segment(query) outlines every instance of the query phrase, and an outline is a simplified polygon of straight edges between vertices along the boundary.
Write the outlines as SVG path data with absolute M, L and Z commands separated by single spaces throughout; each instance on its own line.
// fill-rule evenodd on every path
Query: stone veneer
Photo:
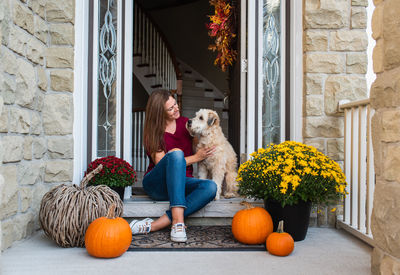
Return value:
M 3 191 L 0 192 L 0 212 L 1 230 L 0 241 L 2 250 L 11 246 L 13 242 L 24 238 L 39 228 L 38 219 L 38 212 L 42 195 L 55 184 L 72 181 L 73 173 L 73 140 L 72 136 L 73 114 L 73 105 L 74 19 L 75 0 L 1 0 L 0 5 L 0 101 L 0 173 L 4 178 Z
M 305 143 L 316 147 L 316 148 L 342 165 L 344 157 L 344 124 L 343 113 L 338 111 L 338 104 L 342 99 L 351 101 L 363 99 L 368 97 L 366 80 L 367 64 L 367 36 L 366 32 L 367 20 L 366 6 L 368 5 L 368 0 L 305 0 L 304 19 L 304 113 L 303 137 Z M 331 212 L 331 207 L 320 206 L 318 210 L 318 225 L 326 225 L 335 226 L 335 213 Z M 336 214 L 342 213 L 340 207 Z
M 376 178 L 376 182 L 371 227 L 375 244 L 371 265 L 373 274 L 400 274 L 400 154 L 400 36 L 400 0 L 374 0 L 375 8 L 372 19 L 373 38 L 377 41 L 373 53 L 373 67 L 377 77 L 371 88 L 371 105 L 376 111 L 372 121 L 372 132 Z

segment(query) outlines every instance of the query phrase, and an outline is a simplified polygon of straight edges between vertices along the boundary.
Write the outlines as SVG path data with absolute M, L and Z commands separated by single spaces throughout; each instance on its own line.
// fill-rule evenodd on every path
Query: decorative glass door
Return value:
M 286 46 L 288 42 L 289 33 L 286 33 L 287 18 L 286 13 L 290 5 L 290 0 L 249 0 L 241 3 L 246 3 L 247 29 L 247 61 L 246 114 L 246 151 L 247 155 L 261 147 L 265 147 L 270 143 L 279 143 L 286 139 L 287 131 L 288 127 L 286 127 L 289 122 L 285 119 L 287 110 L 285 100 L 287 99 L 286 80 L 290 78 L 289 71 L 285 69 L 289 66 L 285 63 L 288 53 Z
M 92 123 L 91 132 L 88 138 L 88 142 L 91 147 L 88 151 L 88 161 L 92 160 L 96 158 L 112 155 L 123 158 L 127 161 L 131 163 L 131 125 L 132 121 L 131 117 L 132 101 L 132 63 L 133 55 L 132 51 L 133 39 L 133 1 L 115 0 L 91 0 L 90 4 L 92 13 L 91 19 L 93 24 L 92 33 L 93 36 L 91 45 L 93 48 L 88 51 L 92 53 L 92 68 L 88 69 L 92 71 L 92 87 L 88 89 L 91 96 L 91 106 L 92 110 L 91 123 Z

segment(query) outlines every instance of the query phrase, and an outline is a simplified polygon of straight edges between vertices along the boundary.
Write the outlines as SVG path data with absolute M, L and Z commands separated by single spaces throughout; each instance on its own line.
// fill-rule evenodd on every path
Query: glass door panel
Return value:
M 109 0 L 99 0 L 99 13 L 98 56 L 98 81 L 97 124 L 97 157 L 102 157 L 116 154 L 116 121 L 117 115 L 116 110 L 117 102 L 116 98 L 117 55 L 117 17 L 118 5 L 117 1 Z
M 263 41 L 262 62 L 262 118 L 262 147 L 264 147 L 270 143 L 280 143 L 281 139 L 281 62 L 281 35 L 282 31 L 281 24 L 281 0 L 263 0 L 263 18 L 262 37 Z

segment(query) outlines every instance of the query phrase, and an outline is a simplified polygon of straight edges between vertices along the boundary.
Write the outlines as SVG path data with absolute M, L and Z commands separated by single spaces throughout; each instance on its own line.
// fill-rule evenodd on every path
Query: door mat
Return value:
M 169 227 L 162 230 L 144 235 L 133 235 L 131 245 L 127 251 L 265 251 L 265 245 L 247 245 L 237 242 L 234 238 L 231 231 L 231 226 L 188 226 L 187 231 L 187 242 L 183 243 L 178 243 L 170 241 L 170 229 Z

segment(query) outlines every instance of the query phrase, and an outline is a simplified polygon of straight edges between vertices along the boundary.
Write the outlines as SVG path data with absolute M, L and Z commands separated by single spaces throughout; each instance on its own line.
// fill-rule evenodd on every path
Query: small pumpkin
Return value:
M 281 220 L 278 225 L 278 227 L 277 232 L 270 234 L 266 241 L 266 247 L 269 253 L 273 255 L 280 256 L 287 256 L 293 252 L 294 248 L 294 241 L 292 237 L 289 233 L 284 232 L 283 229 L 284 222 L 285 221 Z
M 115 211 L 116 205 L 112 204 L 106 217 L 101 217 L 93 221 L 88 228 L 85 235 L 85 243 L 86 249 L 91 256 L 102 258 L 112 258 L 121 256 L 122 254 L 126 252 L 130 245 L 132 240 L 132 236 L 131 229 L 127 221 L 119 217 L 115 217 Z
M 241 210 L 236 213 L 233 218 L 232 223 L 232 232 L 236 240 L 242 243 L 247 244 L 260 244 L 265 242 L 267 237 L 273 232 L 273 224 L 272 219 L 269 213 L 263 208 L 259 207 L 255 207 L 249 203 L 244 201 L 240 204 L 246 206 L 246 209 Z

